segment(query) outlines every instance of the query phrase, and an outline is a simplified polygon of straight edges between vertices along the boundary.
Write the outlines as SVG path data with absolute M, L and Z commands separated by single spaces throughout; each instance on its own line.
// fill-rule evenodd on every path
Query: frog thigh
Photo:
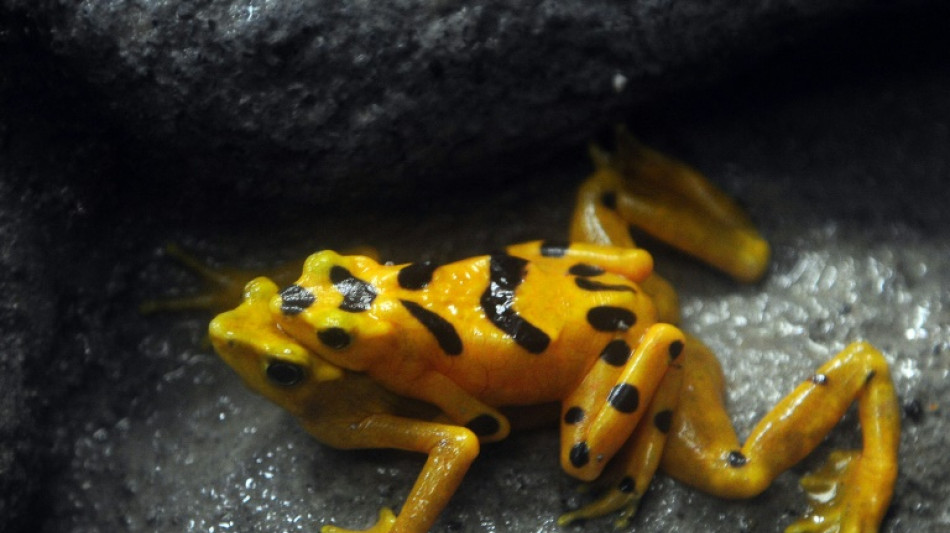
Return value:
M 636 283 L 643 282 L 653 271 L 653 257 L 645 250 L 635 247 L 631 241 L 628 246 L 605 245 L 587 242 L 530 241 L 506 247 L 506 251 L 512 255 L 539 262 L 555 259 L 563 262 L 568 273 L 582 277 L 596 276 L 605 272 L 609 272 L 623 276 Z
M 621 275 L 638 284 L 652 299 L 657 312 L 658 321 L 673 324 L 679 323 L 679 306 L 677 294 L 670 283 L 654 272 L 652 257 L 647 251 L 637 248 L 625 228 L 623 237 L 602 242 L 582 236 L 573 238 L 576 242 L 532 241 L 509 246 L 505 249 L 509 254 L 542 263 L 554 259 L 561 260 L 567 273 L 580 277 L 594 277 L 606 272 Z

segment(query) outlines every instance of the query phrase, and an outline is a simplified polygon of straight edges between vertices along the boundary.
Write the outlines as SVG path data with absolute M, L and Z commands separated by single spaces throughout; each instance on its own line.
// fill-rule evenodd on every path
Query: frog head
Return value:
M 341 369 L 325 361 L 284 333 L 275 325 L 268 310 L 269 302 L 279 290 L 271 280 L 262 277 L 253 280 L 246 285 L 241 306 L 214 317 L 208 329 L 212 343 L 219 356 L 240 375 L 249 387 L 295 414 L 307 405 L 307 397 L 313 394 L 315 386 L 327 381 L 341 379 L 344 373 Z
M 380 265 L 370 258 L 362 256 L 343 256 L 331 251 L 324 251 L 311 255 L 305 262 L 301 278 L 294 284 L 273 295 L 270 300 L 271 321 L 306 348 L 333 364 L 355 371 L 367 371 L 380 354 L 391 353 L 393 346 L 392 324 L 382 318 L 390 302 L 369 279 L 380 271 Z

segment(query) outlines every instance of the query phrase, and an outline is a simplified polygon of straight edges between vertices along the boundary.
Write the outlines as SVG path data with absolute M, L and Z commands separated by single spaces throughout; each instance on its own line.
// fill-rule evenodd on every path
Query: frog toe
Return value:
M 558 519 L 558 525 L 564 527 L 577 521 L 605 516 L 619 511 L 619 516 L 615 522 L 616 528 L 626 528 L 635 515 L 640 501 L 640 496 L 632 492 L 612 488 L 596 500 L 576 510 L 561 515 Z
M 875 507 L 879 499 L 868 492 L 861 479 L 862 475 L 861 453 L 857 451 L 834 451 L 820 468 L 804 476 L 801 480 L 801 485 L 810 502 L 811 510 L 805 517 L 787 527 L 785 533 L 868 533 L 877 531 L 880 511 Z
M 331 525 L 326 525 L 321 528 L 321 533 L 388 533 L 394 527 L 397 517 L 390 508 L 385 507 L 380 510 L 378 520 L 374 526 L 364 530 L 350 530 Z
M 204 280 L 208 288 L 197 294 L 172 297 L 166 297 L 147 300 L 140 305 L 140 312 L 147 314 L 158 312 L 190 310 L 200 309 L 217 311 L 232 307 L 240 301 L 244 284 L 257 276 L 257 272 L 215 267 L 197 258 L 174 243 L 166 245 L 164 252 L 167 257 L 171 258 Z

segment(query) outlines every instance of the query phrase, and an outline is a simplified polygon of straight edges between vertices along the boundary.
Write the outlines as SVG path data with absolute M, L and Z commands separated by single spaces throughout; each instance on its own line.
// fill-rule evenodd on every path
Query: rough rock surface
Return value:
M 95 379 L 100 368 L 91 363 L 104 357 L 112 343 L 103 339 L 113 333 L 101 324 L 105 307 L 99 298 L 109 299 L 103 277 L 111 274 L 118 243 L 110 241 L 103 228 L 111 228 L 111 222 L 98 226 L 92 220 L 109 218 L 112 188 L 102 182 L 117 159 L 103 139 L 103 129 L 83 106 L 87 96 L 76 83 L 63 75 L 60 66 L 19 32 L 9 31 L 8 20 L 0 15 L 0 112 L 0 294 L 0 441 L 0 531 L 36 530 L 34 525 L 46 506 L 38 494 L 69 451 L 54 445 L 54 435 L 71 433 L 72 428 L 54 427 L 51 417 L 67 404 L 69 393 L 83 386 L 86 376 Z
M 212 257 L 253 266 L 320 248 L 372 244 L 394 259 L 447 259 L 528 238 L 561 236 L 575 181 L 587 171 L 582 140 L 630 106 L 627 120 L 641 136 L 696 164 L 744 202 L 776 247 L 775 265 L 762 286 L 739 287 L 675 255 L 660 252 L 659 265 L 683 293 L 685 326 L 712 344 L 725 363 L 737 425 L 744 432 L 787 390 L 845 342 L 864 337 L 886 350 L 906 409 L 901 480 L 885 531 L 943 531 L 950 527 L 946 406 L 950 400 L 950 298 L 947 259 L 950 79 L 944 6 L 873 13 L 877 2 L 795 2 L 743 3 L 727 13 L 692 2 L 635 3 L 627 17 L 571 3 L 541 3 L 517 24 L 501 4 L 439 4 L 441 10 L 413 20 L 418 35 L 444 28 L 446 37 L 424 49 L 444 61 L 432 70 L 399 70 L 402 51 L 364 44 L 388 19 L 364 17 L 368 3 L 349 3 L 332 27 L 312 12 L 294 13 L 285 2 L 204 3 L 148 2 L 0 2 L 0 360 L 0 531 L 313 531 L 328 520 L 355 526 L 370 521 L 379 505 L 399 503 L 418 470 L 418 459 L 393 453 L 343 453 L 315 444 L 287 417 L 248 393 L 202 344 L 204 315 L 140 316 L 135 309 L 143 299 L 189 286 L 193 278 L 157 253 L 166 241 L 179 241 Z M 437 526 L 444 531 L 555 531 L 554 517 L 581 501 L 555 467 L 556 436 L 540 431 L 488 449 Z M 660 478 L 637 519 L 636 530 L 775 531 L 805 508 L 795 481 L 827 448 L 753 502 L 726 503 Z M 410 191 L 430 186 L 441 175 L 446 186 L 427 192 L 439 202 L 402 201 L 382 183 Z M 337 209 L 293 206 L 340 189 L 387 197 L 389 205 L 340 193 L 316 199 Z M 856 445 L 853 417 L 829 439 L 831 445 Z M 550 58 L 535 65 L 513 43 L 524 37 Z M 310 67 L 328 56 L 341 64 L 328 81 Z M 323 101 L 340 76 L 357 87 Z M 403 3 L 388 13 L 392 21 L 420 4 Z M 243 188 L 243 199 L 223 203 L 233 187 Z M 612 529 L 606 520 L 588 524 L 591 531 Z M 780 54 L 765 54 L 788 41 L 797 43 Z M 540 20 L 547 34 L 524 33 Z M 499 182 L 530 167 L 502 189 Z M 622 30 L 637 23 L 636 40 Z
M 490 179 L 481 168 L 485 160 L 509 159 L 504 178 L 532 166 L 543 156 L 588 139 L 603 123 L 589 118 L 612 116 L 671 87 L 681 87 L 723 74 L 736 59 L 756 57 L 789 40 L 804 39 L 814 27 L 880 3 L 870 0 L 806 0 L 711 2 L 701 0 L 646 2 L 562 0 L 516 3 L 495 0 L 447 1 L 336 2 L 323 0 L 208 0 L 200 2 L 133 2 L 125 0 L 66 2 L 3 1 L 7 8 L 26 17 L 65 66 L 90 85 L 128 137 L 124 148 L 149 161 L 138 175 L 158 180 L 157 188 L 186 186 L 198 176 L 218 180 L 223 187 L 308 201 L 413 193 L 426 185 Z
M 9 188 L 3 185 L 5 173 L 0 173 L 0 226 L 0 239 L 4 243 L 0 253 L 0 293 L 4 294 L 0 309 L 0 342 L 3 352 L 0 356 L 0 452 L 0 516 L 9 517 L 16 516 L 37 489 L 40 480 L 31 476 L 37 469 L 40 456 L 30 451 L 40 436 L 31 420 L 36 416 L 24 378 L 25 368 L 33 354 L 47 354 L 50 350 L 49 336 L 45 334 L 51 324 L 53 292 L 43 285 L 45 258 L 39 250 L 28 213 L 20 206 L 6 202 L 11 198 Z M 33 266 L 42 267 L 33 271 Z

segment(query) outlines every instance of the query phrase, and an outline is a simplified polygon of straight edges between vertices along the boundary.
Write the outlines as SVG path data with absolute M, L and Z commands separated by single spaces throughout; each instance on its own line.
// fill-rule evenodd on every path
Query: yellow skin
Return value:
M 619 526 L 628 523 L 657 468 L 685 483 L 726 498 L 747 498 L 763 492 L 775 477 L 814 450 L 854 400 L 858 402 L 864 449 L 833 453 L 826 466 L 802 479 L 803 488 L 814 495 L 813 511 L 786 531 L 876 532 L 889 503 L 895 477 L 900 414 L 884 357 L 868 343 L 853 343 L 807 378 L 760 421 L 744 444 L 739 443 L 723 405 L 723 376 L 718 362 L 705 346 L 673 325 L 678 315 L 674 291 L 652 272 L 652 258 L 629 239 L 628 224 L 636 224 L 743 281 L 760 278 L 768 262 L 768 246 L 734 204 L 692 169 L 643 147 L 621 132 L 617 155 L 594 150 L 597 171 L 580 189 L 569 245 L 535 242 L 507 247 L 506 252 L 442 265 L 381 265 L 369 257 L 320 252 L 307 259 L 300 280 L 282 290 L 265 277 L 247 283 L 242 305 L 215 318 L 209 329 L 216 351 L 255 390 L 290 411 L 317 440 L 338 448 L 396 448 L 428 454 L 427 461 L 398 516 L 385 508 L 370 531 L 406 533 L 428 532 L 479 451 L 480 443 L 502 440 L 532 406 L 541 407 L 528 418 L 537 421 L 545 406 L 560 406 L 561 466 L 569 475 L 607 487 L 597 501 L 559 518 L 560 524 L 620 511 Z M 323 533 L 343 533 L 344 529 L 325 525 Z

